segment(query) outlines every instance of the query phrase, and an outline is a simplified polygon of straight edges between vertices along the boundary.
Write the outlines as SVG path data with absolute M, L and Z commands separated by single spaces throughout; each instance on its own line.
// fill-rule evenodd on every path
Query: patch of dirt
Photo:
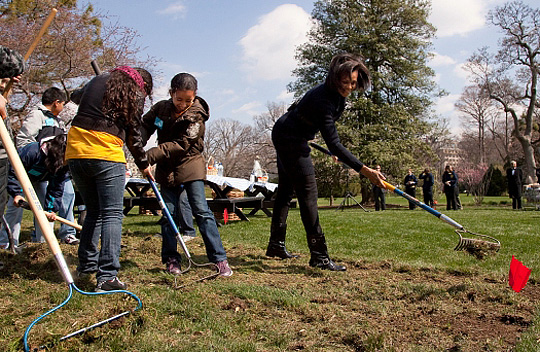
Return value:
M 382 350 L 410 351 L 425 350 L 470 351 L 508 351 L 514 348 L 521 334 L 531 326 L 540 297 L 540 285 L 532 280 L 520 293 L 512 292 L 505 277 L 492 277 L 469 273 L 451 272 L 429 268 L 420 268 L 397 266 L 391 261 L 371 263 L 360 261 L 347 263 L 348 271 L 344 273 L 333 273 L 310 268 L 305 257 L 294 260 L 261 259 L 260 268 L 256 275 L 241 275 L 242 269 L 252 270 L 238 248 L 228 252 L 238 282 L 296 292 L 306 299 L 305 305 L 285 309 L 250 301 L 249 304 L 233 296 L 223 309 L 238 309 L 284 323 L 283 333 L 291 337 L 287 350 L 308 350 L 315 346 L 317 350 L 369 351 Z

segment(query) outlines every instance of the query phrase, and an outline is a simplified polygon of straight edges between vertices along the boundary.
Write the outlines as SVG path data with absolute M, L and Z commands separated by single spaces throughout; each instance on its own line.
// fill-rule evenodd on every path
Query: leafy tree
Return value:
M 496 8 L 488 14 L 488 21 L 503 31 L 503 37 L 500 42 L 497 54 L 493 54 L 485 47 L 480 49 L 469 59 L 468 68 L 473 74 L 478 85 L 484 87 L 488 90 L 490 98 L 502 106 L 505 112 L 511 116 L 513 123 L 513 136 L 519 141 L 525 158 L 524 175 L 529 182 L 533 180 L 536 165 L 533 141 L 535 129 L 535 111 L 539 106 L 537 89 L 540 69 L 540 9 L 534 9 L 526 5 L 521 1 L 513 1 Z
M 120 64 L 136 65 L 149 68 L 156 60 L 150 57 L 143 61 L 136 57 L 141 48 L 136 44 L 137 33 L 131 29 L 114 24 L 105 26 L 102 21 L 107 18 L 100 13 L 96 13 L 92 5 L 87 5 L 83 8 L 78 8 L 76 0 L 0 0 L 0 35 L 3 44 L 24 54 L 32 42 L 52 8 L 56 7 L 59 12 L 29 59 L 29 68 L 23 76 L 21 83 L 16 86 L 10 102 L 12 120 L 23 117 L 29 104 L 34 103 L 45 89 L 53 85 L 63 88 L 67 93 L 84 83 L 94 74 L 89 63 L 94 59 L 104 71 Z
M 380 164 L 389 174 L 401 177 L 409 167 L 420 167 L 417 160 L 424 155 L 432 153 L 424 138 L 433 126 L 427 122 L 432 112 L 430 108 L 434 97 L 441 94 L 433 80 L 434 72 L 426 65 L 435 29 L 427 20 L 430 8 L 428 1 L 406 0 L 320 0 L 315 3 L 312 15 L 316 21 L 316 25 L 309 35 L 310 41 L 299 48 L 297 55 L 300 65 L 294 72 L 299 79 L 288 86 L 298 97 L 316 84 L 323 82 L 331 57 L 340 52 L 362 53 L 372 76 L 372 89 L 364 94 L 354 93 L 348 100 L 349 104 L 340 123 L 339 131 L 342 142 L 364 162 L 369 165 Z

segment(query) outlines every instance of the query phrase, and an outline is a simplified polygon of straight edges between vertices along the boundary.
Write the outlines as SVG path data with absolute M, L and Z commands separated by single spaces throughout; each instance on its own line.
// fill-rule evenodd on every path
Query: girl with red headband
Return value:
M 149 167 L 140 134 L 141 118 L 146 97 L 151 95 L 153 86 L 151 74 L 144 69 L 120 66 L 107 73 L 95 77 L 80 90 L 73 93 L 71 100 L 80 105 L 68 135 L 66 158 L 74 180 L 87 208 L 87 215 L 84 222 L 78 253 L 79 263 L 77 270 L 80 277 L 96 273 L 97 286 L 96 291 L 124 290 L 128 286 L 118 279 L 123 212 L 123 197 L 125 181 L 126 160 L 123 149 L 125 143 L 133 156 L 135 162 L 144 175 L 149 175 Z M 98 247 L 101 238 L 101 248 Z

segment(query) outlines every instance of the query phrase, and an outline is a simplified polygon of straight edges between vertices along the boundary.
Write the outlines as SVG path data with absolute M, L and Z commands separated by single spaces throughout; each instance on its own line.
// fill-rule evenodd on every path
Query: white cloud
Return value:
M 470 72 L 465 69 L 465 63 L 460 63 L 462 64 L 457 64 L 454 68 L 453 73 L 458 77 L 466 81 L 466 84 L 471 84 L 470 80 L 470 76 L 471 76 Z
M 435 52 L 431 54 L 434 56 L 430 59 L 429 64 L 432 67 L 439 67 L 444 66 L 453 65 L 457 62 L 454 59 L 448 56 L 442 55 Z
M 432 12 L 429 18 L 430 22 L 437 28 L 437 36 L 442 37 L 447 37 L 455 35 L 464 35 L 470 32 L 481 28 L 485 26 L 485 18 L 488 11 L 488 6 L 493 4 L 493 0 L 432 0 Z
M 265 80 L 286 79 L 290 78 L 292 70 L 296 67 L 295 50 L 297 46 L 307 41 L 307 33 L 312 25 L 311 16 L 299 6 L 292 4 L 286 4 L 278 7 L 271 12 L 259 18 L 258 23 L 249 29 L 239 43 L 242 48 L 242 68 L 249 74 L 249 78 L 253 80 L 260 79 Z
M 294 93 L 287 90 L 284 90 L 280 92 L 280 94 L 275 98 L 282 101 L 292 102 L 294 98 Z
M 244 104 L 240 108 L 232 110 L 233 113 L 244 113 L 252 115 L 254 115 L 258 114 L 262 106 L 263 105 L 259 102 L 255 101 Z
M 178 1 L 176 2 L 171 4 L 164 9 L 160 10 L 157 11 L 158 14 L 163 15 L 169 15 L 173 16 L 174 19 L 183 18 L 185 15 L 187 11 L 187 7 L 184 5 L 184 1 Z
M 452 94 L 439 98 L 436 102 L 435 109 L 437 114 L 440 115 L 446 115 L 453 112 L 454 110 L 455 105 L 456 101 L 460 98 L 460 94 Z

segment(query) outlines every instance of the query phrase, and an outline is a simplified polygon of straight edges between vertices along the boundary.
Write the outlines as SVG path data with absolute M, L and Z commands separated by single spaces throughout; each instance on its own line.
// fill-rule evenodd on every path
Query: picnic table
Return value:
M 216 196 L 215 199 L 208 200 L 208 204 L 213 212 L 222 213 L 226 208 L 228 212 L 234 212 L 241 220 L 250 221 L 241 208 L 251 208 L 252 210 L 248 215 L 253 215 L 260 210 L 270 217 L 272 213 L 269 209 L 273 208 L 273 197 L 277 188 L 277 184 L 268 182 L 253 182 L 246 179 L 219 176 L 215 175 L 207 175 L 206 182 L 209 187 L 213 190 Z M 248 196 L 233 198 L 227 197 L 234 188 L 244 192 Z
M 156 212 L 161 209 L 160 205 L 155 195 L 148 195 L 148 192 L 151 188 L 150 184 L 147 179 L 134 178 L 126 178 L 125 189 L 128 192 L 129 196 L 124 197 L 124 208 L 123 212 L 126 216 L 132 208 L 138 205 L 140 209 L 149 210 L 155 215 L 160 215 Z

